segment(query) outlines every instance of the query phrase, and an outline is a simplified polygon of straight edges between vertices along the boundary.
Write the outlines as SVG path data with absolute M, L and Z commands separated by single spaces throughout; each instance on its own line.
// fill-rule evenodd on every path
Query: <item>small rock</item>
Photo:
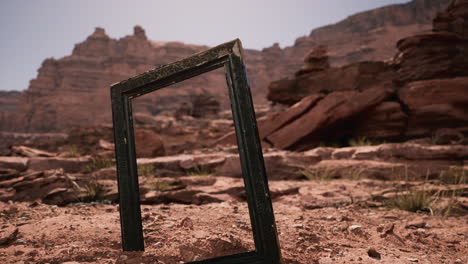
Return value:
M 359 225 L 352 225 L 348 227 L 348 230 L 353 231 L 357 231 L 361 229 L 363 227 Z
M 393 224 L 391 224 L 384 226 L 383 231 L 382 229 L 383 233 L 379 236 L 382 238 L 384 238 L 389 235 L 394 233 L 394 230 L 395 224 L 391 223 Z
M 419 260 L 415 258 L 407 258 L 408 261 L 416 263 L 420 261 Z
M 210 234 L 209 232 L 201 231 L 202 230 L 195 232 L 194 237 L 198 239 L 200 239 L 208 237 Z
M 381 259 L 381 255 L 376 249 L 372 248 L 370 248 L 367 253 L 368 253 L 368 256 L 372 258 L 380 260 Z
M 13 226 L 10 226 L 0 231 L 0 245 L 4 245 L 15 239 L 18 233 L 18 228 L 17 228 Z
M 41 201 L 39 199 L 32 201 L 29 205 L 29 207 L 34 208 L 32 207 L 36 207 L 41 204 Z
M 426 222 L 422 221 L 415 221 L 408 223 L 405 227 L 405 228 L 410 229 L 415 229 L 422 228 L 426 227 Z
M 376 228 L 376 231 L 380 233 L 381 232 L 383 231 L 385 226 L 381 224 Z
M 337 220 L 341 222 L 346 221 L 353 221 L 353 219 L 348 217 L 349 216 L 343 216 L 341 217 Z
M 185 218 L 180 222 L 179 227 L 186 227 L 193 230 L 194 226 L 194 224 L 191 218 L 187 217 Z

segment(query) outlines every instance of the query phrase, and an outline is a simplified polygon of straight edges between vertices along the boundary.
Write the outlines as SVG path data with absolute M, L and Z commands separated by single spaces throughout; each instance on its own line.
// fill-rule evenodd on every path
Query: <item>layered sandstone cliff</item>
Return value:
M 51 131 L 62 130 L 81 125 L 94 125 L 111 122 L 109 86 L 112 84 L 149 70 L 161 65 L 176 61 L 208 48 L 204 46 L 189 45 L 177 42 L 170 42 L 164 43 L 148 40 L 143 29 L 137 25 L 134 29 L 134 34 L 117 40 L 109 37 L 102 28 L 96 28 L 95 32 L 83 42 L 76 45 L 71 55 L 60 59 L 46 59 L 39 70 L 38 76 L 30 82 L 30 87 L 22 94 L 20 106 L 20 115 L 15 129 L 26 131 Z M 217 98 L 221 101 L 221 105 L 228 106 L 228 99 L 224 73 L 222 70 L 217 70 L 156 92 L 152 94 L 136 99 L 133 105 L 135 111 L 154 114 L 164 110 L 175 110 L 195 96 L 202 94 L 208 94 Z M 245 50 L 248 63 L 248 69 L 254 98 L 257 102 L 265 101 L 264 96 L 269 78 L 271 74 L 268 65 L 264 63 L 260 52 L 252 50 Z
M 2 122 L 0 130 L 29 131 L 60 131 L 76 126 L 106 123 L 111 121 L 109 90 L 111 84 L 151 69 L 159 65 L 170 63 L 208 48 L 204 46 L 189 45 L 177 42 L 162 43 L 149 40 L 142 28 L 137 26 L 132 35 L 117 39 L 110 38 L 102 28 L 98 28 L 83 42 L 76 45 L 71 55 L 58 59 L 46 59 L 38 71 L 38 76 L 30 82 L 30 86 L 21 96 L 19 114 L 8 118 L 13 124 Z M 303 58 L 316 46 L 326 45 L 329 58 L 330 66 L 336 66 L 362 60 L 383 60 L 392 56 L 395 51 L 394 43 L 398 39 L 428 30 L 431 26 L 431 20 L 435 13 L 447 5 L 448 0 L 414 0 L 408 4 L 394 5 L 365 12 L 352 16 L 336 24 L 314 30 L 309 36 L 298 38 L 293 46 L 282 49 L 276 44 L 261 51 L 246 50 L 245 54 L 248 72 L 255 103 L 266 102 L 265 96 L 269 82 L 292 74 L 301 67 Z M 134 105 L 135 111 L 155 114 L 163 110 L 175 110 L 195 96 L 207 93 L 219 99 L 222 106 L 229 107 L 224 74 L 219 70 L 179 84 L 170 89 L 164 89 L 153 95 L 137 99 Z
M 368 138 L 380 140 L 406 140 L 411 138 L 430 137 L 435 141 L 450 134 L 463 139 L 463 133 L 468 134 L 468 35 L 466 29 L 468 22 L 468 0 L 452 0 L 446 11 L 439 13 L 434 20 L 434 27 L 432 31 L 404 38 L 397 43 L 398 52 L 394 59 L 384 62 L 360 62 L 340 67 L 322 67 L 328 64 L 329 55 L 319 48 L 306 57 L 304 66 L 292 78 L 275 81 L 269 87 L 268 99 L 283 104 L 296 104 L 283 113 L 274 115 L 260 121 L 260 133 L 263 140 L 275 147 L 287 149 L 305 149 L 316 146 L 322 142 L 334 142 L 345 143 L 354 138 Z M 263 127 L 270 127 L 273 122 L 276 129 L 270 129 L 262 135 Z
M 14 120 L 19 109 L 19 104 L 21 93 L 16 91 L 0 91 L 0 130 L 11 130 L 13 125 Z
M 325 45 L 329 48 L 330 63 L 334 66 L 340 66 L 366 60 L 385 60 L 391 58 L 397 50 L 394 44 L 400 39 L 417 33 L 431 30 L 432 21 L 438 11 L 443 10 L 448 4 L 450 0 L 414 0 L 408 3 L 391 5 L 363 12 L 353 15 L 342 21 L 335 24 L 319 28 L 312 31 L 309 36 L 298 38 L 294 46 L 285 50 L 288 57 L 296 57 L 298 61 L 302 60 L 309 51 L 318 44 Z

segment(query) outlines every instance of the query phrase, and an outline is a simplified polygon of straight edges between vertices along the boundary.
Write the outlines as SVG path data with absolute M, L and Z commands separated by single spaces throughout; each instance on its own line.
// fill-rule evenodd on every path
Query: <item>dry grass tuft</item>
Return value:
M 84 171 L 85 173 L 89 173 L 97 171 L 101 169 L 111 167 L 115 165 L 115 163 L 113 160 L 109 159 L 93 159 L 90 163 L 85 166 Z

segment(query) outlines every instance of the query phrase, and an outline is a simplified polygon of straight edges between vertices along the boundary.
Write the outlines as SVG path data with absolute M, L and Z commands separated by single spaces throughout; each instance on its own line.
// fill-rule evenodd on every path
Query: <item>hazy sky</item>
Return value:
M 241 38 L 244 48 L 260 49 L 270 46 L 275 42 L 279 42 L 281 47 L 292 45 L 297 37 L 309 34 L 312 29 L 339 21 L 354 13 L 390 4 L 408 2 L 407 0 L 229 0 L 118 0 L 0 0 L 0 25 L 1 35 L 0 66 L 1 90 L 23 90 L 27 88 L 30 80 L 36 77 L 38 68 L 46 57 L 59 58 L 70 54 L 75 44 L 84 40 L 93 32 L 96 26 L 104 27 L 110 37 L 119 38 L 132 33 L 134 25 L 139 24 L 145 29 L 148 37 L 153 40 L 168 41 L 181 41 L 195 44 L 216 45 L 235 38 Z

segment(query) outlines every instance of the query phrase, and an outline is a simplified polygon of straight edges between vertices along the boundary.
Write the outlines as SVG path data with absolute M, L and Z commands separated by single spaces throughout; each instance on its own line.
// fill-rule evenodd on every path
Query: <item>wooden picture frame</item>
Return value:
M 122 244 L 124 251 L 143 251 L 144 247 L 139 192 L 131 100 L 137 97 L 210 71 L 218 68 L 225 67 L 239 152 L 255 246 L 255 251 L 194 262 L 190 263 L 261 264 L 272 264 L 281 263 L 281 256 L 274 216 L 258 131 L 246 70 L 242 56 L 242 48 L 240 40 L 236 39 L 174 63 L 157 68 L 111 86 L 111 93 L 114 137 L 118 182 Z

